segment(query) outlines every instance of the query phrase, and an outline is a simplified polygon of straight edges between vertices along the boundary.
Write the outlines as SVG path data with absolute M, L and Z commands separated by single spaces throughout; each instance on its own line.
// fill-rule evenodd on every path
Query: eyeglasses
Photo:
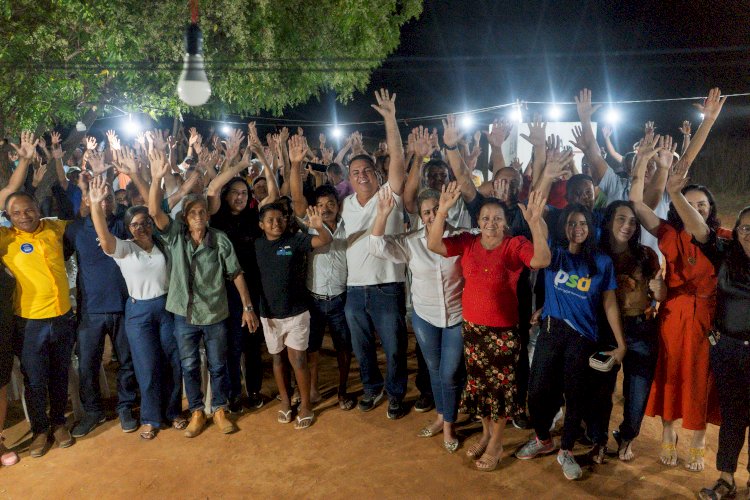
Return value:
M 133 223 L 129 224 L 130 229 L 143 230 L 149 229 L 152 227 L 152 223 L 150 220 L 142 223 Z
M 750 234 L 750 224 L 744 224 L 746 225 L 741 225 L 737 227 L 737 231 L 739 234 L 746 235 Z

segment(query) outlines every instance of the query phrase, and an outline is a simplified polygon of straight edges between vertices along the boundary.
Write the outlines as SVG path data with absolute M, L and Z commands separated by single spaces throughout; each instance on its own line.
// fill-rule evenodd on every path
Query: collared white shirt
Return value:
M 455 204 L 449 209 L 446 224 L 454 228 L 470 230 L 471 228 L 471 217 L 465 203 L 462 198 L 459 198 Z M 412 229 L 413 228 L 419 229 L 423 227 L 420 213 L 415 214 L 408 212 Z
M 114 259 L 121 271 L 127 286 L 130 297 L 137 300 L 148 300 L 166 295 L 169 287 L 169 278 L 166 259 L 164 255 L 155 244 L 149 253 L 131 240 L 122 240 L 115 237 L 116 244 L 114 253 L 108 255 Z
M 462 322 L 462 293 L 464 282 L 459 256 L 446 258 L 432 252 L 427 247 L 426 232 L 423 228 L 405 234 L 386 236 L 369 236 L 369 252 L 376 257 L 398 263 L 407 263 L 412 276 L 411 292 L 414 311 L 422 318 L 437 327 L 446 328 Z M 445 231 L 444 237 L 455 234 L 455 231 Z
M 339 220 L 335 230 L 332 234 L 333 240 L 327 245 L 314 249 L 308 256 L 308 267 L 306 284 L 309 291 L 316 295 L 335 296 L 345 292 L 347 283 L 347 264 L 346 255 L 347 243 L 345 226 L 343 220 Z M 308 228 L 308 234 L 317 235 L 318 231 L 312 228 Z
M 377 214 L 377 194 L 371 197 L 364 206 L 359 203 L 355 193 L 345 198 L 343 202 L 342 219 L 345 223 L 348 245 L 346 254 L 348 271 L 347 286 L 363 286 L 399 282 L 405 282 L 405 265 L 378 258 L 369 253 L 369 247 L 368 236 Z M 385 234 L 393 235 L 403 233 L 403 202 L 402 197 L 394 193 L 395 206 L 387 220 Z

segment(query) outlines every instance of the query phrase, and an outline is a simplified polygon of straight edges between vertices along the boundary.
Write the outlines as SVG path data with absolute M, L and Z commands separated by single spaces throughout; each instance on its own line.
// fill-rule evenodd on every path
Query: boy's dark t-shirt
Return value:
M 285 235 L 277 240 L 269 241 L 265 236 L 255 239 L 256 258 L 260 274 L 261 287 L 260 316 L 268 318 L 288 318 L 302 313 L 308 310 L 308 298 L 306 284 L 306 254 L 312 250 L 311 243 L 313 236 L 302 232 L 298 232 L 293 234 Z

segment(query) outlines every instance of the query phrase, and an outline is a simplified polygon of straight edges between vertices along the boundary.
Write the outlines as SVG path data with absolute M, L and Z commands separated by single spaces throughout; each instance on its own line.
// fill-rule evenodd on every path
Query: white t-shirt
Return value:
M 151 252 L 147 252 L 131 240 L 123 240 L 116 238 L 116 247 L 114 253 L 110 255 L 120 268 L 128 289 L 129 296 L 137 300 L 145 300 L 157 298 L 167 294 L 169 283 L 165 256 L 157 246 L 153 246 Z
M 377 194 L 371 197 L 364 206 L 360 205 L 355 193 L 345 198 L 343 203 L 342 216 L 345 225 L 348 243 L 346 252 L 348 273 L 347 286 L 361 286 L 400 282 L 405 282 L 405 263 L 398 264 L 373 256 L 369 251 L 369 235 L 377 213 Z M 387 220 L 385 234 L 390 235 L 403 233 L 403 199 L 394 193 L 395 206 Z

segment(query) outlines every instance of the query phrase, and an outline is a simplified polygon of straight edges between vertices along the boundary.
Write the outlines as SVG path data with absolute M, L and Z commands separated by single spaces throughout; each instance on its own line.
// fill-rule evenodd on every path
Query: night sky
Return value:
M 750 1 L 651 2 L 531 1 L 425 1 L 421 17 L 402 28 L 400 48 L 372 76 L 370 90 L 346 106 L 335 102 L 335 96 L 328 94 L 297 109 L 285 111 L 285 118 L 332 120 L 334 104 L 339 122 L 378 119 L 378 115 L 369 108 L 373 90 L 383 85 L 396 92 L 399 118 L 429 115 L 480 108 L 520 99 L 530 101 L 569 101 L 585 85 L 594 91 L 594 100 L 621 100 L 704 96 L 710 86 L 719 86 L 723 93 L 750 93 Z M 647 119 L 657 120 L 657 130 L 673 134 L 682 119 L 690 119 L 696 127 L 700 116 L 688 102 L 620 106 L 623 121 L 618 128 L 622 136 L 634 136 Z M 746 132 L 750 116 L 750 97 L 741 97 L 728 101 L 718 127 Z M 567 106 L 564 119 L 576 121 L 575 106 Z M 529 105 L 527 116 L 536 111 L 543 112 L 546 107 Z M 359 127 L 369 135 L 381 133 L 378 128 Z M 487 123 L 498 113 L 479 116 L 481 122 Z

